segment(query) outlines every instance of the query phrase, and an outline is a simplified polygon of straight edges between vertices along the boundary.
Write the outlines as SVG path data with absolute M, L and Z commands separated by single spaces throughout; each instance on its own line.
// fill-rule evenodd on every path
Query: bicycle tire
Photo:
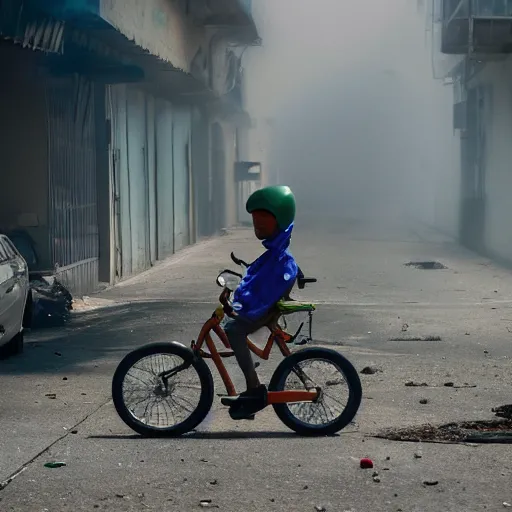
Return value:
M 269 391 L 283 391 L 286 379 L 296 364 L 309 359 L 319 359 L 326 360 L 337 366 L 345 378 L 349 389 L 349 396 L 347 404 L 339 417 L 330 423 L 320 426 L 305 423 L 297 419 L 291 412 L 287 404 L 273 404 L 274 411 L 279 418 L 286 426 L 300 435 L 307 436 L 321 436 L 332 435 L 341 430 L 353 421 L 359 409 L 362 399 L 362 385 L 357 371 L 347 358 L 338 352 L 331 349 L 321 348 L 307 348 L 298 351 L 283 359 L 274 372 L 268 387 Z
M 144 437 L 177 437 L 193 430 L 206 418 L 212 406 L 214 397 L 214 384 L 211 372 L 204 360 L 198 357 L 188 348 L 178 343 L 170 342 L 166 343 L 155 343 L 146 345 L 131 352 L 125 356 L 118 366 L 114 374 L 112 382 L 112 397 L 116 411 L 125 424 L 133 430 Z M 181 423 L 165 428 L 160 428 L 145 424 L 133 416 L 125 404 L 123 397 L 123 382 L 128 371 L 141 359 L 156 354 L 164 354 L 175 355 L 186 361 L 191 360 L 192 366 L 197 373 L 201 384 L 201 390 L 198 404 L 194 411 Z

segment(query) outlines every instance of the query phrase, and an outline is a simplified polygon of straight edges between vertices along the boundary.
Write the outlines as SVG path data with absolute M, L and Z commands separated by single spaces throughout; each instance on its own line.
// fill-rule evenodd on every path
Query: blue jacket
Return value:
M 233 301 L 233 309 L 244 319 L 251 321 L 256 321 L 263 317 L 291 288 L 298 272 L 297 264 L 288 249 L 290 242 L 293 227 L 292 223 L 286 231 L 281 231 L 273 238 L 262 242 L 267 250 L 247 268 L 247 272 L 234 294 Z

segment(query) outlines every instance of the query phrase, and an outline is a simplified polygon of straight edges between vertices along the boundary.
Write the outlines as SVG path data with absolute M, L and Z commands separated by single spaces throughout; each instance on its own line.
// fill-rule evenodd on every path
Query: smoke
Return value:
M 417 0 L 254 0 L 254 13 L 263 41 L 263 47 L 251 51 L 247 64 L 247 95 L 249 111 L 256 120 L 255 129 L 259 153 L 252 156 L 264 159 L 267 181 L 289 184 L 296 194 L 302 212 L 324 214 L 350 218 L 393 219 L 412 215 L 430 224 L 455 222 L 458 187 L 456 180 L 447 184 L 446 177 L 456 163 L 457 147 L 452 128 L 453 91 L 433 79 L 431 49 L 427 31 L 429 24 L 425 13 L 419 12 Z

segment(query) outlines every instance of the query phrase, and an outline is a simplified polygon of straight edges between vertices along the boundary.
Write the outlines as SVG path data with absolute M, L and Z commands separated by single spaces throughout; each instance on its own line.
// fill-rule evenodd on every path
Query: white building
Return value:
M 481 252 L 508 263 L 512 262 L 512 232 L 507 226 L 512 215 L 512 203 L 510 196 L 512 185 L 512 93 L 511 85 L 512 69 L 512 0 L 432 0 L 427 3 L 426 16 L 427 22 L 431 27 L 434 68 L 439 77 L 453 80 L 452 126 L 460 141 L 460 165 L 450 170 L 447 176 L 451 182 L 458 183 L 460 192 L 456 204 L 459 209 L 458 233 L 462 243 Z M 448 198 L 440 198 L 443 208 L 447 208 Z

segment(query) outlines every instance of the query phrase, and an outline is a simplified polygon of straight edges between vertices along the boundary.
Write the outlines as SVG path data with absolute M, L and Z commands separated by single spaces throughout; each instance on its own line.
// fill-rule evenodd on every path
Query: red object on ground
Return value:
M 371 459 L 367 458 L 362 458 L 360 461 L 360 467 L 363 469 L 370 469 L 374 467 L 373 461 Z

